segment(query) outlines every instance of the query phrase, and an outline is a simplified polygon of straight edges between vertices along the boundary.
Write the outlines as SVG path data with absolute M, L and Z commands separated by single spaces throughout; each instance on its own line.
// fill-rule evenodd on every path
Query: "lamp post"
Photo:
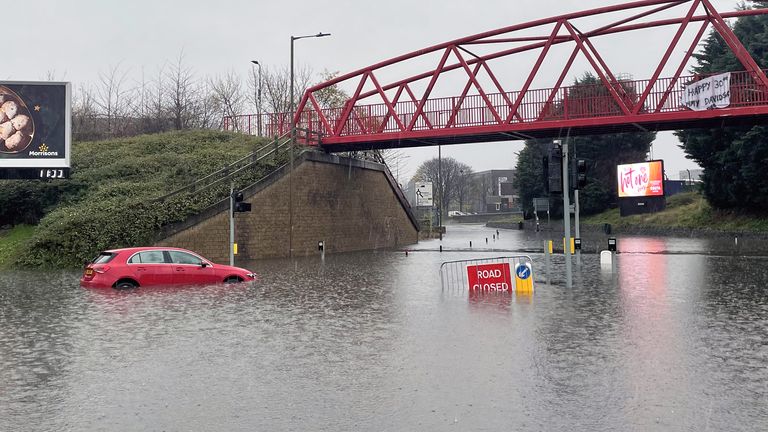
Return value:
M 260 63 L 256 60 L 252 60 L 251 63 L 258 67 L 258 72 L 257 95 L 256 99 L 257 107 L 257 133 L 260 138 L 262 135 L 262 74 L 261 67 Z
M 443 200 L 443 191 L 441 173 L 442 169 L 441 154 L 441 147 L 442 146 L 438 145 L 438 172 L 437 176 L 438 180 L 438 194 L 439 198 L 438 215 L 439 238 L 442 242 L 442 213 L 444 205 Z
M 293 190 L 292 183 L 292 175 L 294 163 L 294 155 L 293 150 L 296 140 L 296 125 L 294 121 L 295 113 L 294 86 L 294 41 L 307 38 L 317 38 L 330 36 L 330 33 L 324 33 L 320 32 L 314 35 L 294 36 L 290 37 L 290 115 L 289 121 L 290 123 L 290 131 L 289 160 L 290 158 L 289 179 L 289 257 L 292 257 L 293 208 L 292 201 Z

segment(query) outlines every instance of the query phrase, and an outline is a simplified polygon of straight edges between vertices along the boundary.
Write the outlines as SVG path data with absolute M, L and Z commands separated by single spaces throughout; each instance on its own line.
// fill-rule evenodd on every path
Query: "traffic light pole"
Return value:
M 569 176 L 570 172 L 568 168 L 569 166 L 569 160 L 568 139 L 562 144 L 562 174 L 563 190 L 564 232 L 564 252 L 566 268 L 566 285 L 568 289 L 572 288 L 572 268 L 570 242 L 571 229 L 570 224 L 570 193 Z
M 575 235 L 576 240 L 581 238 L 580 233 L 580 210 L 579 193 L 579 189 L 575 189 L 574 192 L 575 224 Z M 576 261 L 577 265 L 581 265 L 580 247 L 575 250 L 576 257 Z
M 229 216 L 230 220 L 229 239 L 229 265 L 234 267 L 234 241 L 235 237 L 234 210 L 234 184 L 231 184 L 230 199 L 230 207 Z

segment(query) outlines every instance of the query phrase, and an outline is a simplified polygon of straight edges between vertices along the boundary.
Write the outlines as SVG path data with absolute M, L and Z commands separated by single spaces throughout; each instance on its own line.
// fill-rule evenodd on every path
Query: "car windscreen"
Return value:
M 95 258 L 92 261 L 93 264 L 104 264 L 110 262 L 116 255 L 117 254 L 106 252 L 102 252 Z

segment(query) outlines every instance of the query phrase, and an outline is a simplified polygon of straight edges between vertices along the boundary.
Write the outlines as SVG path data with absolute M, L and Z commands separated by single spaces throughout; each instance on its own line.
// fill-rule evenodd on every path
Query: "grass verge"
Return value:
M 6 268 L 10 267 L 18 256 L 23 246 L 33 235 L 35 228 L 34 226 L 26 225 L 19 225 L 8 230 L 0 231 L 0 268 Z
M 599 214 L 584 218 L 581 222 L 587 225 L 597 225 L 610 224 L 616 228 L 693 229 L 711 231 L 760 233 L 768 233 L 768 217 L 764 216 L 745 214 L 732 211 L 717 210 L 712 208 L 701 194 L 694 192 L 673 195 L 667 199 L 667 208 L 662 212 L 621 217 L 618 209 L 613 209 Z

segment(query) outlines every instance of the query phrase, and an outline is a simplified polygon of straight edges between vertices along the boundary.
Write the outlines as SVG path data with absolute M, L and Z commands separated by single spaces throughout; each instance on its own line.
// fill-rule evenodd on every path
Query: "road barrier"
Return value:
M 531 257 L 525 256 L 511 256 L 509 257 L 502 257 L 444 262 L 440 268 L 441 284 L 443 291 L 462 291 L 466 289 L 471 292 L 480 292 L 533 293 L 533 270 Z

